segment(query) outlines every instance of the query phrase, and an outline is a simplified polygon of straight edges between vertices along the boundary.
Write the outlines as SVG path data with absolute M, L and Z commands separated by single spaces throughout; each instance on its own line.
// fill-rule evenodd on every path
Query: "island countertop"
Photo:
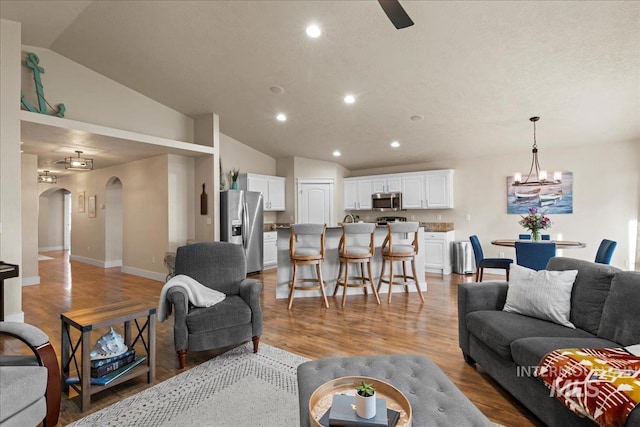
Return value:
M 327 227 L 325 238 L 325 259 L 322 265 L 322 272 L 326 287 L 325 291 L 328 295 L 332 294 L 335 287 L 339 267 L 338 248 L 339 241 L 342 234 L 342 227 Z M 278 250 L 278 262 L 277 275 L 276 298 L 287 298 L 289 294 L 289 284 L 291 280 L 292 268 L 289 257 L 289 250 L 290 228 L 286 227 L 277 228 L 278 238 L 277 244 Z M 381 246 L 387 234 L 388 226 L 376 226 L 374 234 L 375 253 L 371 263 L 374 285 L 378 283 L 382 265 Z M 419 251 L 416 257 L 416 274 L 421 280 L 421 290 L 426 292 L 427 288 L 424 271 L 425 262 L 424 231 L 420 226 L 418 236 L 418 245 Z M 295 292 L 294 297 L 321 297 L 319 289 L 314 291 L 301 291 Z M 305 268 L 298 268 L 298 277 L 314 277 L 311 267 Z M 362 294 L 363 290 L 359 288 L 348 288 L 348 294 Z M 369 245 L 369 239 L 367 235 L 363 235 L 362 246 Z M 379 293 L 388 293 L 388 284 L 383 284 Z M 409 286 L 409 292 L 416 292 L 415 286 Z M 299 236 L 300 240 L 305 236 Z

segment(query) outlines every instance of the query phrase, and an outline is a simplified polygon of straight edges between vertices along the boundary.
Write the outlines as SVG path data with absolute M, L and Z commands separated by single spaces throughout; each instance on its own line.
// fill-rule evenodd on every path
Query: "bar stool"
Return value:
M 362 287 L 366 296 L 367 294 L 367 286 L 371 286 L 372 291 L 378 304 L 380 304 L 378 293 L 372 279 L 371 262 L 374 252 L 374 233 L 376 225 L 372 223 L 350 223 L 346 224 L 342 224 L 343 231 L 338 248 L 340 261 L 338 276 L 333 296 L 336 296 L 339 287 L 343 286 L 342 306 L 344 307 L 346 302 L 347 290 L 350 287 Z M 349 264 L 360 264 L 360 276 L 349 276 Z M 365 263 L 367 266 L 367 271 L 368 275 L 365 275 Z M 344 277 L 342 274 L 344 267 Z M 364 241 L 368 238 L 368 242 Z
M 329 307 L 325 291 L 325 284 L 322 278 L 321 266 L 324 259 L 325 251 L 325 240 L 326 224 L 291 224 L 290 247 L 289 252 L 290 256 L 290 260 L 293 266 L 292 280 L 289 285 L 290 289 L 288 300 L 288 309 L 291 309 L 295 290 L 313 290 L 320 289 L 324 302 L 325 308 Z M 297 269 L 298 265 L 316 265 L 316 278 L 309 278 L 297 279 Z M 296 285 L 300 282 L 315 282 L 315 285 Z M 296 244 L 300 236 L 300 241 L 298 245 Z
M 421 301 L 424 302 L 424 298 L 420 289 L 420 284 L 416 274 L 416 268 L 415 257 L 418 252 L 418 233 L 419 223 L 415 222 L 394 222 L 388 224 L 388 232 L 382 246 L 382 268 L 377 290 L 380 291 L 382 283 L 389 283 L 388 303 L 391 303 L 392 285 L 401 285 L 405 287 L 405 292 L 408 292 L 408 285 L 411 281 L 415 284 Z M 393 263 L 397 261 L 402 261 L 402 275 L 393 275 Z M 411 261 L 412 275 L 407 275 L 407 261 Z M 410 234 L 413 234 L 413 239 L 411 245 L 403 242 L 411 238 Z M 389 274 L 385 275 L 387 263 L 389 264 Z

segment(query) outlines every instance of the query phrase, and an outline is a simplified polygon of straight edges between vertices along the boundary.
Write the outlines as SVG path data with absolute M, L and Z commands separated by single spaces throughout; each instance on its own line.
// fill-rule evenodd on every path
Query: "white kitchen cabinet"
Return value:
M 403 209 L 444 209 L 453 208 L 453 170 L 442 170 L 440 171 L 429 171 L 404 174 L 402 178 L 403 186 Z
M 450 275 L 452 271 L 452 247 L 455 236 L 455 231 L 450 231 L 446 232 L 424 232 L 425 258 L 425 271 L 430 272 L 440 273 L 444 275 Z
M 372 207 L 371 200 L 371 196 L 373 192 L 372 187 L 372 179 L 362 179 L 344 178 L 344 210 L 370 210 Z
M 402 175 L 382 175 L 372 179 L 372 193 L 391 193 L 402 192 Z
M 261 192 L 263 195 L 264 211 L 285 211 L 285 178 L 273 176 L 248 173 L 246 174 L 241 174 L 238 179 L 239 183 L 239 188 L 244 190 Z
M 424 209 L 424 198 L 425 193 L 424 186 L 424 176 L 421 174 L 407 174 L 402 177 L 403 195 L 403 209 Z
M 264 232 L 263 243 L 263 269 L 275 268 L 277 265 L 277 231 L 272 231 L 268 232 Z

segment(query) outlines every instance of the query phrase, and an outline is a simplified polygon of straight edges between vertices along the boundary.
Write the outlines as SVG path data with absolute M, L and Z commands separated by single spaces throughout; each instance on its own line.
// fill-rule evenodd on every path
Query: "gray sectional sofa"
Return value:
M 459 344 L 466 362 L 472 365 L 478 363 L 487 373 L 544 422 L 550 426 L 594 426 L 598 424 L 585 417 L 580 417 L 568 409 L 557 399 L 550 396 L 549 389 L 537 378 L 528 374 L 528 367 L 537 366 L 544 355 L 553 350 L 563 348 L 586 348 L 623 347 L 640 343 L 640 273 L 622 271 L 614 267 L 570 258 L 554 257 L 549 262 L 546 269 L 558 271 L 579 270 L 571 291 L 570 321 L 577 327 L 573 329 L 552 322 L 503 310 L 507 296 L 508 282 L 463 283 L 458 288 Z M 627 419 L 626 427 L 640 427 L 640 410 L 637 406 Z

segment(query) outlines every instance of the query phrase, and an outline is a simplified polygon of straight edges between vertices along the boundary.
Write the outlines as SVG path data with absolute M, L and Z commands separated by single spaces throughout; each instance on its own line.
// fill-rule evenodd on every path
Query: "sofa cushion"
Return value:
M 554 350 L 569 348 L 615 348 L 620 346 L 612 341 L 595 337 L 570 338 L 564 337 L 556 337 L 552 338 L 546 337 L 528 337 L 516 340 L 511 343 L 511 352 L 514 362 L 523 367 L 528 368 L 536 367 L 545 355 Z M 521 374 L 529 376 L 527 369 L 523 369 Z
M 580 329 L 572 329 L 547 321 L 514 313 L 502 311 L 475 311 L 466 315 L 465 320 L 468 330 L 479 339 L 503 358 L 509 360 L 513 360 L 510 345 L 515 340 L 528 337 L 563 337 L 588 338 L 594 336 Z
M 627 346 L 640 343 L 640 273 L 631 271 L 618 273 L 614 276 L 608 298 L 604 306 L 600 327 L 597 335 L 602 338 L 612 340 L 619 343 L 623 346 Z
M 222 301 L 214 306 L 203 308 L 192 308 L 187 316 L 186 321 L 188 329 L 190 334 L 206 331 L 211 331 L 229 328 L 237 325 L 250 324 L 252 319 L 252 313 L 250 308 L 242 298 L 236 295 L 232 295 L 227 297 Z
M 555 271 L 541 270 L 537 271 L 515 264 L 511 266 L 509 284 L 504 311 L 517 313 L 549 321 L 571 328 L 576 328 L 569 320 L 571 303 L 571 293 L 577 270 Z
M 555 257 L 549 260 L 546 269 L 559 271 L 570 270 L 579 270 L 572 289 L 570 321 L 578 328 L 583 329 L 595 335 L 598 334 L 603 308 L 609 292 L 611 281 L 616 273 L 622 270 L 612 266 L 571 258 Z

